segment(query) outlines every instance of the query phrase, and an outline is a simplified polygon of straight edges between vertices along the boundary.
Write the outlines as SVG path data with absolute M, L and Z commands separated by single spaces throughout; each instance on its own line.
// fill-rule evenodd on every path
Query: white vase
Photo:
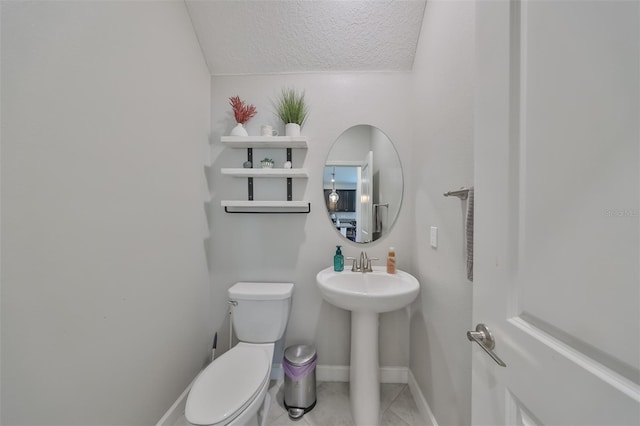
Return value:
M 287 123 L 285 126 L 285 135 L 288 136 L 295 137 L 299 137 L 300 135 L 300 127 L 301 126 L 296 123 Z
M 237 123 L 237 125 L 231 130 L 230 135 L 233 136 L 248 136 L 248 134 L 242 123 Z

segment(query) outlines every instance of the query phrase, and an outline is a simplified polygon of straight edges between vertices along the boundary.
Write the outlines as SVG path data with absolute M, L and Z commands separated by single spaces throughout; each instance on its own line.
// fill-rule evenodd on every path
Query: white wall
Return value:
M 474 7 L 471 1 L 436 1 L 427 2 L 421 35 L 414 65 L 413 79 L 415 136 L 412 154 L 414 161 L 412 179 L 415 186 L 415 226 L 414 255 L 415 271 L 421 284 L 421 294 L 414 306 L 416 310 L 411 320 L 411 369 L 438 423 L 442 425 L 461 425 L 470 424 L 471 351 L 464 332 L 471 328 L 472 285 L 466 278 L 465 244 L 464 239 L 466 204 L 455 197 L 445 198 L 442 194 L 446 191 L 473 184 L 473 153 L 472 140 L 474 57 Z M 438 227 L 438 249 L 429 246 L 430 225 Z
M 371 149 L 372 128 L 368 125 L 356 125 L 344 131 L 336 140 L 331 148 L 326 162 L 333 161 L 352 161 L 359 165 Z
M 183 2 L 2 2 L 2 354 L 2 424 L 148 425 L 155 423 L 200 369 L 211 343 L 208 273 L 204 247 L 206 236 L 203 196 L 206 191 L 203 163 L 209 129 L 210 80 Z
M 332 265 L 335 244 L 342 244 L 345 256 L 357 255 L 364 247 L 370 256 L 384 259 L 389 245 L 397 247 L 398 267 L 409 270 L 413 236 L 412 198 L 410 189 L 406 189 L 403 209 L 392 233 L 366 247 L 344 240 L 331 225 L 324 204 L 322 179 L 325 160 L 333 143 L 345 129 L 357 124 L 370 124 L 383 130 L 396 145 L 404 168 L 405 179 L 410 179 L 411 129 L 407 100 L 410 96 L 410 73 L 354 73 L 350 74 L 302 74 L 213 77 L 212 115 L 213 139 L 213 162 L 211 178 L 214 191 L 211 213 L 213 233 L 211 243 L 213 269 L 212 304 L 221 333 L 225 333 L 226 289 L 238 280 L 292 281 L 296 285 L 286 344 L 314 342 L 317 346 L 320 365 L 349 365 L 350 329 L 349 313 L 323 301 L 315 282 L 317 272 Z M 234 150 L 222 147 L 219 141 L 220 136 L 228 134 L 234 124 L 228 101 L 228 97 L 238 95 L 245 101 L 256 105 L 259 114 L 247 124 L 248 134 L 259 134 L 260 124 L 271 123 L 284 129 L 273 114 L 270 100 L 275 99 L 282 87 L 294 87 L 305 90 L 311 109 L 309 118 L 302 131 L 309 139 L 309 150 L 293 150 L 294 167 L 303 164 L 309 169 L 310 179 L 294 184 L 294 197 L 311 201 L 311 214 L 270 215 L 226 214 L 219 205 L 221 199 L 246 199 L 246 180 L 220 175 L 220 167 L 240 167 L 246 156 L 245 150 Z M 381 316 L 381 366 L 409 366 L 408 317 L 404 310 Z M 256 182 L 255 195 L 260 198 L 268 183 Z M 281 198 L 285 192 L 284 182 L 276 182 Z M 259 160 L 263 155 L 254 150 L 254 159 Z

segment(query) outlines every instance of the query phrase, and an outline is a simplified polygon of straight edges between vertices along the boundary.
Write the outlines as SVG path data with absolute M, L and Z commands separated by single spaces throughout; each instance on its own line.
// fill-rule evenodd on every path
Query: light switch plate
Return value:
M 436 248 L 437 248 L 438 244 L 438 237 L 437 239 L 438 232 L 438 228 L 434 226 L 431 226 L 430 231 L 430 243 L 431 247 Z

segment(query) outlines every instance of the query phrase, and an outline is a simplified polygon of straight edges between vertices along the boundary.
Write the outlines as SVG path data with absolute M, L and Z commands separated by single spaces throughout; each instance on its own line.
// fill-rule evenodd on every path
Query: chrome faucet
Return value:
M 361 251 L 360 255 L 359 260 L 353 257 L 347 257 L 347 260 L 353 260 L 351 272 L 360 272 L 364 273 L 369 272 L 373 272 L 371 261 L 374 260 L 378 260 L 378 258 L 369 258 L 365 251 Z

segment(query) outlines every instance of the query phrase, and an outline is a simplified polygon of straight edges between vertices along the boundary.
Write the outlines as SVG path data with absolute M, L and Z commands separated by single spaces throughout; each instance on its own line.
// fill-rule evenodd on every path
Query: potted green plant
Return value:
M 305 122 L 308 115 L 308 106 L 305 101 L 305 91 L 299 92 L 292 88 L 283 88 L 280 97 L 274 104 L 278 117 L 285 123 L 285 136 L 300 136 L 300 129 Z

